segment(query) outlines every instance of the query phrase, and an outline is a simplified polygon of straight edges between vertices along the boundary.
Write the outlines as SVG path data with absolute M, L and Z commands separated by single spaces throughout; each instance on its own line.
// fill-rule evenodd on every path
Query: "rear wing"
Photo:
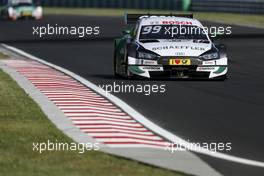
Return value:
M 174 13 L 166 14 L 151 14 L 147 13 L 149 14 L 126 14 L 124 15 L 125 19 L 125 23 L 128 24 L 134 24 L 141 18 L 145 18 L 153 16 L 159 16 L 174 17 L 178 17 L 193 18 L 193 14 L 172 14 Z

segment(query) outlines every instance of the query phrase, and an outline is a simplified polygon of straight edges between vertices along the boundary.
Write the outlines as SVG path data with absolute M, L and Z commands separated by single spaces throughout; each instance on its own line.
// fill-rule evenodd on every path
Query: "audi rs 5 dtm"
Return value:
M 7 4 L 1 11 L 1 15 L 2 19 L 6 19 L 15 20 L 25 18 L 41 19 L 43 15 L 43 11 L 41 6 L 36 5 L 33 1 L 34 0 L 8 0 Z
M 223 44 L 215 45 L 211 40 L 202 24 L 198 20 L 194 19 L 192 14 L 171 14 L 167 15 L 161 14 L 150 15 L 138 14 L 129 14 L 125 16 L 126 22 L 130 29 L 122 31 L 124 34 L 122 38 L 115 39 L 114 44 L 114 72 L 115 76 L 122 76 L 128 78 L 134 77 L 136 76 L 148 78 L 156 77 L 179 78 L 191 78 L 224 79 L 226 78 L 228 67 L 228 60 L 225 46 Z

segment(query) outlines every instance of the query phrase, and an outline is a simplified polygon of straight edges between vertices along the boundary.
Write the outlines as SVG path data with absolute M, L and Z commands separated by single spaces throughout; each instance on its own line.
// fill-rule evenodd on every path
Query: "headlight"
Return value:
M 40 19 L 42 17 L 42 13 L 43 13 L 42 7 L 38 6 L 38 8 L 37 6 L 34 12 L 34 15 L 35 17 Z
M 38 6 L 38 8 L 37 6 L 35 10 L 38 14 L 42 14 L 42 10 L 43 12 L 42 7 Z
M 12 16 L 13 16 L 15 12 L 14 8 L 10 7 L 9 6 L 8 11 L 9 15 Z
M 219 57 L 219 55 L 216 51 L 215 53 L 211 53 L 200 56 L 201 59 L 207 60 L 218 59 Z
M 138 53 L 138 58 L 147 59 L 154 59 L 159 56 L 157 56 L 157 55 L 149 53 L 139 52 Z

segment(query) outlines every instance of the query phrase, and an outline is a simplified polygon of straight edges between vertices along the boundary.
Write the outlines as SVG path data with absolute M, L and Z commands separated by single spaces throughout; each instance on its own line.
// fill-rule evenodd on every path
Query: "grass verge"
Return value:
M 186 13 L 193 13 L 195 17 L 196 18 L 202 20 L 233 24 L 246 25 L 261 27 L 264 27 L 264 16 L 262 15 L 241 14 L 229 13 L 204 12 L 183 12 Z M 156 10 L 145 10 L 123 9 L 114 9 L 92 8 L 45 8 L 44 10 L 45 14 L 68 15 L 78 15 L 99 16 L 122 16 L 125 12 L 128 13 L 169 13 L 172 11 Z M 182 12 L 173 12 L 176 13 L 184 13 Z
M 0 59 L 7 59 L 9 56 L 1 52 L 0 53 Z
M 82 175 L 98 176 L 102 175 L 115 176 L 119 176 L 123 175 L 128 176 L 140 175 L 165 176 L 178 176 L 183 175 L 178 173 L 142 164 L 132 161 L 116 157 L 96 151 L 92 151 L 81 154 L 75 151 L 47 151 L 41 154 L 36 151 L 33 151 L 33 142 L 45 142 L 48 140 L 55 142 L 57 140 L 58 142 L 71 143 L 72 141 L 56 128 L 45 116 L 38 106 L 7 74 L 0 70 L 0 175 L 16 175 L 23 176 L 54 175 L 58 176 L 71 175 L 75 176 Z

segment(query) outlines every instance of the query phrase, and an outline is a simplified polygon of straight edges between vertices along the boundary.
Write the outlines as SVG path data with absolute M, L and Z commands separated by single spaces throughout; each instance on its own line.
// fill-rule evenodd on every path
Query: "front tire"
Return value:
M 118 72 L 118 69 L 120 69 L 120 65 L 119 64 L 119 68 L 117 64 L 118 64 L 117 60 L 116 45 L 116 40 L 114 43 L 114 49 L 113 64 L 113 69 L 114 77 L 119 78 L 120 76 L 120 72 Z
M 133 78 L 133 74 L 129 71 L 128 66 L 128 56 L 127 47 L 126 47 L 124 55 L 124 66 L 125 64 L 124 68 L 125 66 L 124 73 L 123 74 L 125 79 L 132 79 Z
M 114 77 L 120 77 L 120 76 L 117 71 L 117 64 L 116 57 L 116 53 L 114 50 L 114 56 L 113 63 L 113 67 Z

